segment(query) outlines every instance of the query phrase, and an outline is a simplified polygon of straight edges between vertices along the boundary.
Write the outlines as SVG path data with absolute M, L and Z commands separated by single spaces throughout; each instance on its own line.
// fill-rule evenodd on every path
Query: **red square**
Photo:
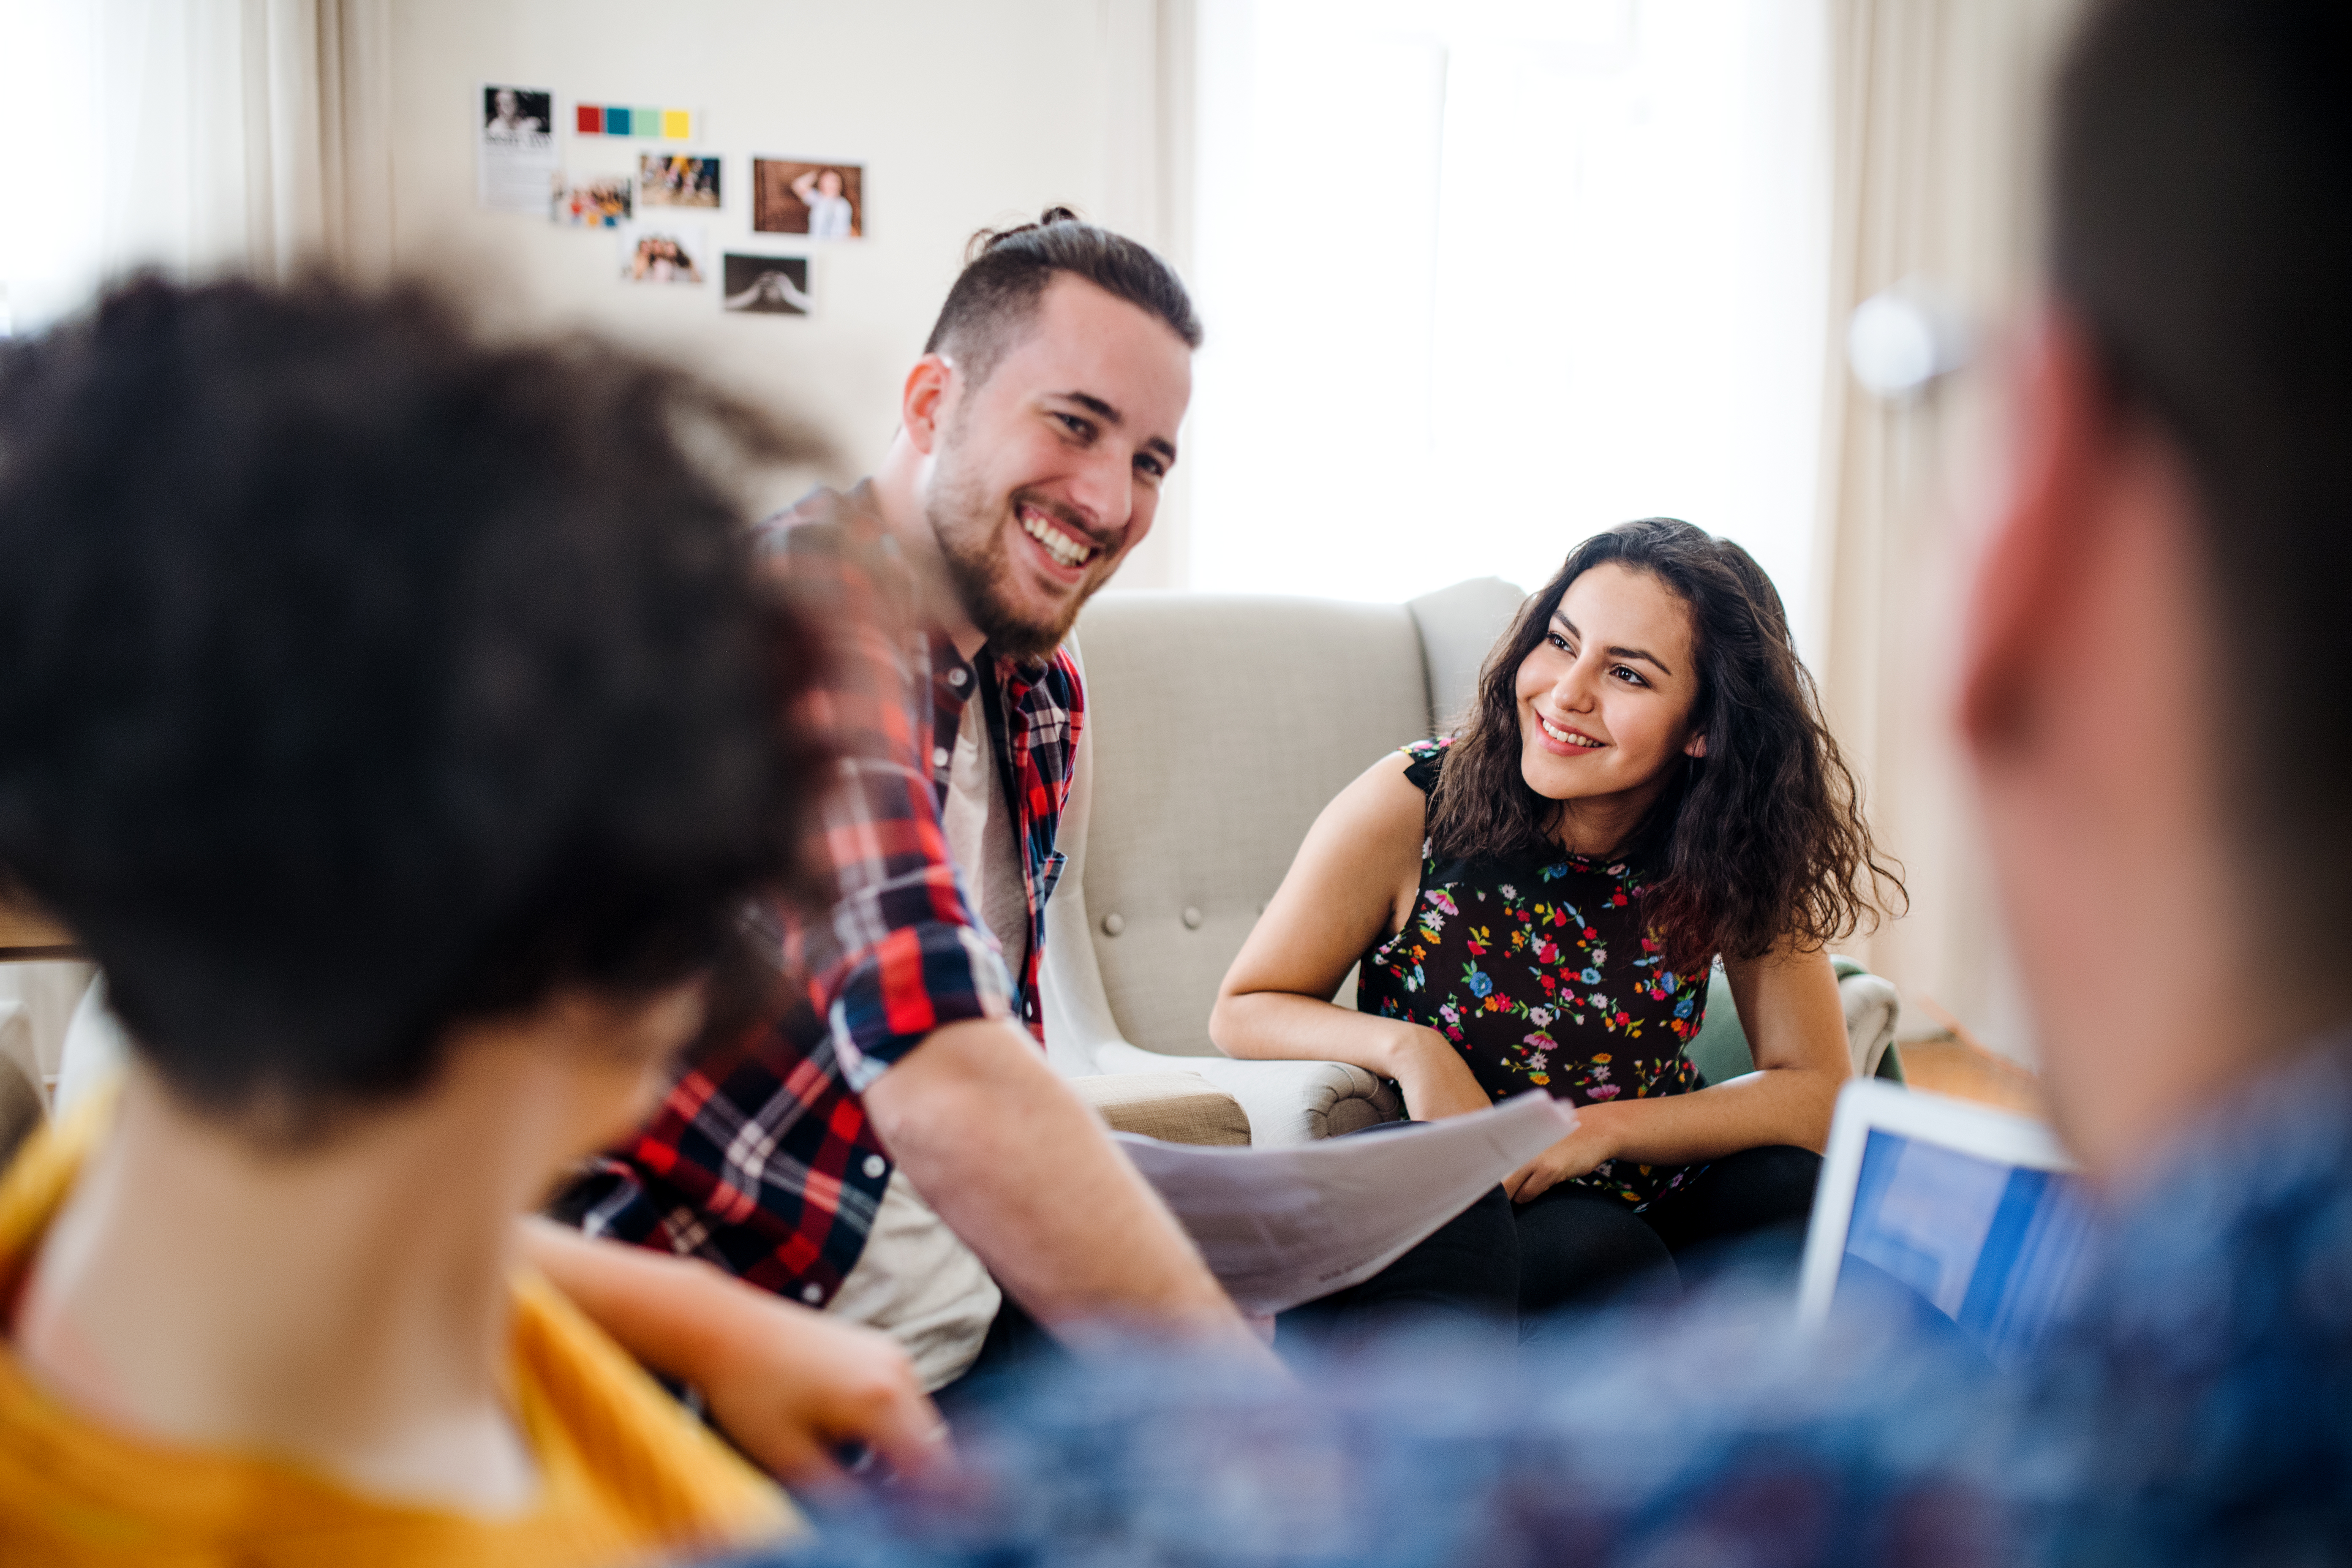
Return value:
M 583 103 L 576 106 L 576 132 L 582 134 L 601 134 L 603 131 L 603 107 Z

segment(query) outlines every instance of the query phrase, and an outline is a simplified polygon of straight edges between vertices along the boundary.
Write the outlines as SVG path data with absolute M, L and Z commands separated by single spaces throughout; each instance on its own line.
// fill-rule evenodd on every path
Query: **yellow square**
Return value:
M 664 139 L 683 141 L 691 139 L 691 112 L 684 110 L 664 110 L 662 117 L 662 134 Z

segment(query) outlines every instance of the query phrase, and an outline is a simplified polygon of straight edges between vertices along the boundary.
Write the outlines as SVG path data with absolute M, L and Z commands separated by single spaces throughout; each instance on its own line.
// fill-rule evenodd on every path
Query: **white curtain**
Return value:
M 2033 1053 L 2011 985 L 1963 769 L 1951 740 L 1949 652 L 1975 528 L 1999 481 L 1998 373 L 2001 331 L 2031 290 L 2036 248 L 2037 176 L 2048 73 L 2074 7 L 2069 0 L 1832 0 L 1832 360 L 1824 418 L 1820 595 L 1827 605 L 1823 644 L 1813 658 L 1836 733 L 1865 780 L 1883 843 L 1906 864 L 1912 912 L 1856 948 L 1856 954 L 1905 990 L 1907 1031 L 1951 1016 L 1992 1047 L 2031 1062 Z M 1861 388 L 1843 366 L 1843 323 L 1860 301 L 1897 284 L 1939 295 L 1979 328 L 1972 366 L 1906 402 L 1880 402 Z
M 146 266 L 190 279 L 236 271 L 278 279 L 317 263 L 374 278 L 389 269 L 392 253 L 389 0 L 0 0 L 0 92 L 44 129 L 1 253 L 15 330 L 26 331 L 79 306 L 105 281 Z

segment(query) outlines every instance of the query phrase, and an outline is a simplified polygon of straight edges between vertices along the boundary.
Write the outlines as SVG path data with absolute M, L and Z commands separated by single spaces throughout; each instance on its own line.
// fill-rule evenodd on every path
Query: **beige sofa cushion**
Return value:
M 1137 594 L 1098 597 L 1081 619 L 1094 771 L 1082 884 L 1103 990 L 1121 1039 L 1150 1050 L 1182 1056 L 1214 1056 L 1205 1024 L 1220 982 L 1315 817 L 1339 791 L 1386 752 L 1429 733 L 1429 699 L 1420 637 L 1407 606 L 1257 596 Z
M 1114 1130 L 1175 1142 L 1216 1145 L 1245 1145 L 1252 1142 L 1250 1122 L 1237 1100 L 1196 1074 L 1182 1071 L 1118 1073 L 1070 1079 L 1071 1085 Z

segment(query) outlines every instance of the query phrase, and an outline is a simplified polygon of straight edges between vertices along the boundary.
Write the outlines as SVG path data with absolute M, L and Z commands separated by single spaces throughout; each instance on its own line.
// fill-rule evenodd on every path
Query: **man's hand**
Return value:
M 864 1092 L 876 1128 L 918 1190 L 1013 1298 L 1066 1343 L 1097 1330 L 1148 1334 L 1218 1346 L 1279 1376 L 1281 1365 L 1243 1320 L 1166 1206 L 1110 1142 L 1099 1120 L 1046 1064 L 1034 1041 L 1010 1023 L 970 1019 L 939 1028 Z
M 1503 1184 L 1513 1203 L 1527 1203 L 1562 1182 L 1591 1173 L 1601 1163 L 1618 1156 L 1612 1120 L 1607 1105 L 1593 1105 L 1578 1108 L 1579 1125 L 1575 1131 L 1507 1177 Z
M 1407 1115 L 1417 1121 L 1430 1121 L 1492 1109 L 1494 1101 L 1478 1082 L 1460 1051 L 1443 1036 L 1421 1025 L 1400 1024 L 1406 1032 L 1394 1048 L 1392 1075 L 1402 1093 Z
M 755 1461 L 789 1484 L 804 1487 L 838 1483 L 845 1478 L 832 1452 L 845 1444 L 865 1444 L 901 1475 L 920 1476 L 951 1460 L 945 1423 L 922 1390 L 906 1356 L 887 1336 L 820 1314 L 728 1277 L 707 1264 L 586 1237 L 536 1218 L 522 1223 L 522 1254 L 638 1361 L 702 1390 L 714 1421 Z

